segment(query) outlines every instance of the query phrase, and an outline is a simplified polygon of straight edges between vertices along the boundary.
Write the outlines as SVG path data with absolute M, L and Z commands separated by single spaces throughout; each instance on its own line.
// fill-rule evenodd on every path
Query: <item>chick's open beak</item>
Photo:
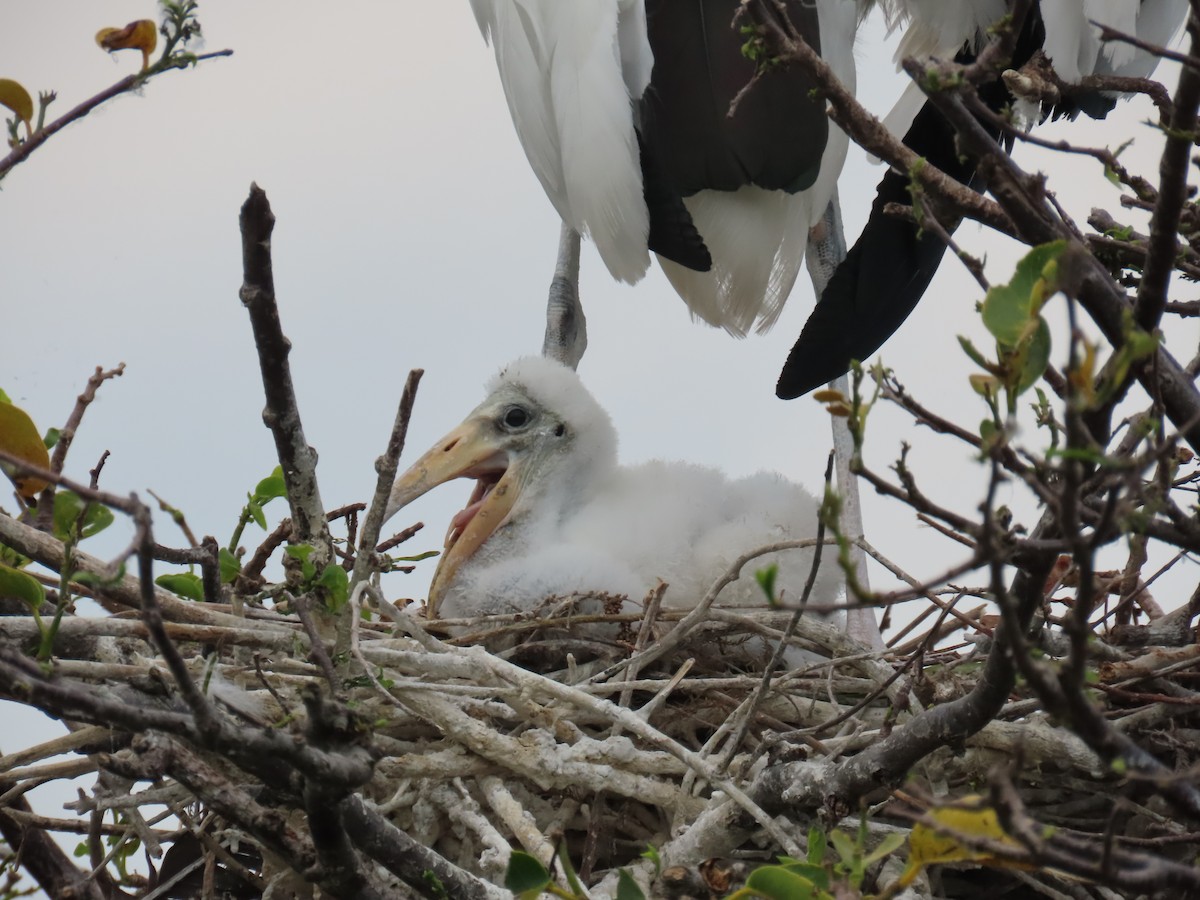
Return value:
M 438 442 L 397 479 L 391 492 L 385 518 L 389 517 L 438 485 L 457 478 L 475 478 L 477 483 L 467 507 L 454 517 L 447 535 L 445 549 L 430 587 L 427 605 L 430 617 L 434 617 L 440 600 L 462 564 L 477 551 L 509 514 L 519 492 L 519 467 L 510 461 L 508 453 L 499 446 L 485 419 L 473 417 L 465 421 Z

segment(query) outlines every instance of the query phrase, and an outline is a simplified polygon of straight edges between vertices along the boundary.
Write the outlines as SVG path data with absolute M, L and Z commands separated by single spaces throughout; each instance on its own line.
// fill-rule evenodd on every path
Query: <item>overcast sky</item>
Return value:
M 1 387 L 44 428 L 61 425 L 93 367 L 127 363 L 124 378 L 104 386 L 72 449 L 67 472 L 80 480 L 108 448 L 102 486 L 116 492 L 154 490 L 185 512 L 194 531 L 228 541 L 247 490 L 276 464 L 271 437 L 261 422 L 261 384 L 246 314 L 237 297 L 242 267 L 236 215 L 252 180 L 266 190 L 278 220 L 273 244 L 276 286 L 306 433 L 320 455 L 320 485 L 327 508 L 368 498 L 405 375 L 413 367 L 425 368 L 404 466 L 481 400 L 483 382 L 509 359 L 540 350 L 544 299 L 555 256 L 558 223 L 516 140 L 494 66 L 464 0 L 319 3 L 308 0 L 206 0 L 200 9 L 209 51 L 232 47 L 235 56 L 159 77 L 139 96 L 124 96 L 55 137 L 4 180 L 0 194 Z M 580 373 L 616 422 L 626 463 L 657 457 L 712 464 L 738 475 L 773 468 L 818 491 L 830 436 L 827 416 L 813 400 L 776 401 L 773 382 L 814 301 L 804 272 L 773 333 L 739 341 L 690 320 L 683 305 L 657 270 L 633 288 L 613 283 L 591 247 L 584 245 L 582 286 L 591 342 Z M 137 68 L 139 53 L 105 54 L 92 41 L 97 28 L 158 15 L 151 0 L 5 0 L 0 7 L 0 75 L 59 95 L 52 118 Z M 973 310 L 981 292 L 951 259 L 918 311 L 883 352 L 915 395 L 971 426 L 985 415 L 965 380 L 972 368 L 954 339 L 961 332 L 988 346 Z M 881 408 L 871 420 L 867 464 L 885 470 L 903 439 L 916 444 L 911 463 L 930 494 L 970 514 L 983 494 L 984 471 L 961 449 L 918 431 L 900 415 Z M 963 557 L 963 549 L 917 525 L 910 511 L 872 496 L 866 498 L 866 535 L 917 577 L 934 575 Z M 1147 104 L 1133 103 L 1103 123 L 1043 131 L 1112 146 L 1137 138 L 1124 158 L 1154 178 L 1156 141 Z M 880 114 L 903 88 L 878 24 L 866 28 L 858 49 L 860 97 Z M 1044 163 L 1066 204 L 1082 218 L 1093 204 L 1116 206 L 1117 193 L 1089 160 Z M 839 188 L 849 237 L 857 235 L 882 172 L 853 147 Z M 437 548 L 449 518 L 470 492 L 465 484 L 438 490 L 411 509 L 430 526 L 410 547 Z M 959 239 L 986 260 L 992 280 L 1006 282 L 1019 249 L 968 225 Z M 433 564 L 390 589 L 394 595 L 423 596 Z M 1185 359 L 1196 344 L 1196 326 L 1185 322 L 1171 338 Z M 1012 494 L 1007 499 L 1032 525 L 1033 508 Z M 159 541 L 183 541 L 162 518 Z M 1194 299 L 1195 287 L 1183 284 L 1176 299 Z
M 141 95 L 121 98 L 55 137 L 2 183 L 5 333 L 0 385 L 44 427 L 61 424 L 92 367 L 127 362 L 125 377 L 104 387 L 71 452 L 70 472 L 82 478 L 104 449 L 112 450 L 103 483 L 114 492 L 151 488 L 185 511 L 195 531 L 228 539 L 246 490 L 274 466 L 272 441 L 260 418 L 261 388 L 247 318 L 237 296 L 241 266 L 237 213 L 252 180 L 266 189 L 278 219 L 273 246 L 278 297 L 308 438 L 319 452 L 322 495 L 328 507 L 367 498 L 404 376 L 412 366 L 427 369 L 410 434 L 410 461 L 481 399 L 481 383 L 509 359 L 539 349 L 559 225 L 515 138 L 492 59 L 464 2 L 413 3 L 319 3 L 211 0 L 200 7 L 209 51 L 230 47 L 236 55 L 158 78 Z M 804 273 L 772 334 L 739 340 L 692 321 L 657 269 L 633 288 L 612 282 L 592 248 L 584 246 L 582 284 L 591 342 L 580 373 L 617 422 L 625 462 L 658 457 L 714 464 L 738 475 L 771 468 L 816 488 L 829 442 L 827 417 L 810 398 L 786 403 L 773 398 L 774 380 L 813 303 Z M 97 28 L 156 14 L 152 2 L 75 0 L 50 4 L 6 0 L 0 32 L 0 76 L 15 77 L 32 90 L 58 90 L 57 114 L 137 68 L 137 52 L 106 55 L 92 41 Z M 953 335 L 968 332 L 987 345 L 972 311 L 980 291 L 951 259 L 921 307 L 883 353 L 916 395 L 972 424 L 984 415 L 964 376 L 971 369 Z M 931 492 L 959 502 L 981 496 L 981 472 L 960 450 L 918 433 L 900 416 L 881 409 L 871 424 L 868 462 L 882 469 L 894 458 L 900 438 L 917 441 L 913 462 Z M 916 574 L 932 574 L 959 553 L 955 547 L 914 527 L 906 509 L 868 497 L 867 535 Z M 902 87 L 877 26 L 866 29 L 857 52 L 860 94 L 871 108 L 884 111 Z M 1101 143 L 1138 138 L 1127 158 L 1153 161 L 1154 134 L 1137 123 L 1148 115 L 1146 105 L 1127 104 L 1105 124 L 1080 123 L 1073 133 Z M 1083 216 L 1095 202 L 1115 204 L 1116 192 L 1086 160 L 1059 164 L 1053 183 Z M 881 171 L 853 149 L 840 186 L 850 240 L 863 221 Z M 412 546 L 434 546 L 469 487 L 459 484 L 436 492 L 413 509 L 430 527 Z M 968 225 L 960 239 L 987 258 L 993 279 L 1007 281 L 1017 249 Z M 395 590 L 422 594 L 427 576 Z

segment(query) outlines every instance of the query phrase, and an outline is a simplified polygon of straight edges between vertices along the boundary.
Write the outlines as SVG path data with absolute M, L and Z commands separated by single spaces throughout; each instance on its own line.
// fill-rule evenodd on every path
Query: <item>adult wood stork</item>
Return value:
M 864 230 L 822 293 L 780 376 L 776 394 L 785 399 L 797 397 L 846 372 L 852 359 L 867 359 L 900 327 L 924 294 L 944 254 L 945 244 L 932 233 L 920 233 L 916 225 L 883 213 L 887 203 L 909 204 L 908 174 L 889 171 L 880 183 L 871 214 Z M 1087 75 L 1150 76 L 1159 58 L 1125 43 L 1101 43 L 1098 29 L 1088 22 L 1099 22 L 1158 46 L 1168 44 L 1187 14 L 1188 0 L 1042 0 L 1031 8 L 1018 38 L 1012 65 L 1018 69 L 1040 48 L 1064 81 L 1074 82 Z M 953 4 L 934 0 L 881 0 L 896 22 L 907 25 L 896 54 L 897 61 L 909 56 L 969 59 L 983 46 L 989 27 L 1009 11 L 1012 0 L 962 0 Z M 914 151 L 965 184 L 975 182 L 974 162 L 959 156 L 953 129 L 913 83 L 887 118 L 887 125 Z M 1074 117 L 1080 112 L 1100 119 L 1114 107 L 1114 96 L 1100 94 L 1044 112 L 1049 115 Z M 1017 101 L 1000 80 L 980 88 L 980 96 L 995 110 Z
M 446 618 L 533 611 L 549 596 L 603 592 L 640 601 L 660 578 L 668 583 L 664 605 L 693 607 L 738 556 L 769 543 L 816 536 L 818 503 L 801 487 L 770 473 L 732 481 L 716 470 L 686 463 L 657 461 L 629 468 L 617 465 L 617 435 L 610 419 L 570 367 L 545 357 L 526 357 L 510 364 L 488 385 L 486 399 L 397 479 L 389 499 L 388 517 L 441 483 L 461 477 L 477 482 L 466 507 L 452 518 L 443 554 L 428 593 L 428 609 Z M 793 603 L 799 600 L 814 557 L 811 547 L 775 554 L 754 566 L 779 563 L 778 585 Z M 728 605 L 762 604 L 766 598 L 749 574 L 722 590 L 717 602 Z M 827 554 L 810 603 L 829 604 L 836 592 L 835 561 Z
M 737 335 L 769 328 L 778 316 L 799 271 L 810 229 L 820 218 L 833 194 L 848 144 L 845 134 L 831 126 L 807 76 L 792 67 L 769 71 L 729 116 L 730 103 L 754 75 L 755 65 L 742 54 L 744 37 L 731 27 L 739 0 L 470 0 L 481 29 L 493 47 L 514 125 L 535 174 L 566 225 L 591 239 L 613 277 L 634 283 L 645 274 L 654 250 L 665 273 L 694 316 Z M 844 84 L 854 86 L 853 42 L 858 8 L 854 0 L 787 0 L 788 12 L 807 40 L 824 55 Z

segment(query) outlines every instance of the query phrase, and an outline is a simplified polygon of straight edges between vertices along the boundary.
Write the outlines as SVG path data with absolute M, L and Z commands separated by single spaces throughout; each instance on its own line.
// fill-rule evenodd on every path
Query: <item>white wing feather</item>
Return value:
M 619 0 L 618 25 L 618 41 L 622 74 L 630 96 L 635 101 L 641 98 L 650 81 L 653 67 L 653 57 L 649 45 L 644 0 Z
M 1007 0 L 964 0 L 948 3 L 943 0 L 893 0 L 883 5 L 890 32 L 903 27 L 904 31 L 894 56 L 898 71 L 902 61 L 907 57 L 922 58 L 952 59 L 965 44 L 977 42 L 991 25 L 1007 13 Z M 910 82 L 897 102 L 884 119 L 884 124 L 892 134 L 903 138 L 926 100 L 925 95 L 915 82 Z
M 1099 42 L 1095 35 L 1095 30 L 1088 22 L 1088 14 L 1096 11 L 1089 8 L 1091 0 L 1042 0 L 1041 7 L 1045 30 L 1045 37 L 1042 49 L 1053 65 L 1056 72 L 1064 81 L 1076 82 L 1083 73 L 1092 73 L 1099 51 Z
M 490 36 L 495 19 L 495 9 L 494 0 L 470 0 L 471 7 L 478 26 L 486 42 L 491 43 Z
M 959 0 L 949 3 L 944 0 L 894 0 L 884 5 L 891 31 L 904 26 L 904 32 L 895 55 L 897 65 L 908 56 L 921 57 L 951 58 L 968 42 L 976 42 L 992 24 L 1008 12 L 1006 0 Z
M 1159 58 L 1120 41 L 1101 42 L 1099 29 L 1091 23 L 1095 22 L 1158 45 L 1168 45 L 1186 18 L 1188 7 L 1187 0 L 1143 0 L 1139 3 L 1131 0 L 1042 0 L 1041 5 L 1046 32 L 1044 49 L 1059 76 L 1068 81 L 1077 81 L 1080 77 L 1093 74 L 1148 77 L 1157 66 Z
M 650 262 L 646 244 L 649 225 L 642 194 L 640 164 L 633 127 L 631 91 L 636 86 L 638 97 L 649 79 L 650 57 L 642 5 L 624 0 L 472 0 L 472 7 L 485 37 L 492 43 L 504 91 L 517 134 L 533 170 L 561 218 L 582 234 L 590 235 L 612 276 L 628 283 L 642 278 Z M 621 63 L 630 60 L 629 83 Z M 618 22 L 618 9 L 628 7 L 625 18 Z
M 581 232 L 589 233 L 611 274 L 620 281 L 637 282 L 649 266 L 647 243 L 649 219 L 643 196 L 640 161 L 633 121 L 632 101 L 622 72 L 618 34 L 618 8 L 611 0 L 566 3 L 561 0 L 547 0 L 554 8 L 554 46 L 550 72 L 551 101 L 561 145 L 561 163 L 570 210 L 569 222 Z
M 1140 10 L 1144 3 L 1131 3 L 1127 0 L 1088 0 L 1087 13 L 1089 20 L 1101 23 L 1127 34 L 1138 35 Z M 1089 26 L 1089 31 L 1093 36 L 1097 46 L 1097 61 L 1102 57 L 1109 66 L 1117 67 L 1126 65 L 1134 59 L 1137 49 L 1131 45 L 1119 42 L 1100 43 L 1098 31 L 1093 26 Z M 1097 65 L 1095 61 L 1089 70 L 1094 73 L 1098 71 Z
M 1186 20 L 1189 7 L 1187 0 L 1142 0 L 1138 9 L 1135 29 L 1125 29 L 1142 40 L 1158 46 L 1167 46 L 1171 44 Z M 1159 58 L 1149 53 L 1120 42 L 1111 42 L 1104 47 L 1096 74 L 1111 74 L 1132 77 L 1151 77 L 1158 64 Z
M 523 0 L 495 0 L 492 5 L 490 34 L 503 89 L 517 135 L 535 174 L 561 217 L 567 218 L 570 210 L 562 174 L 560 138 L 557 134 L 547 81 L 551 48 L 547 46 L 545 27 L 537 1 L 530 3 Z
M 1088 74 L 1110 74 L 1146 77 L 1153 72 L 1158 58 L 1120 42 L 1100 43 L 1098 29 L 1089 22 L 1096 21 L 1160 46 L 1168 44 L 1184 22 L 1189 4 L 1185 0 L 1043 0 L 1039 2 L 1046 32 L 1043 50 L 1062 79 L 1073 82 Z M 945 0 L 880 0 L 891 30 L 905 28 L 895 56 L 898 65 L 906 56 L 947 58 L 967 43 L 979 44 L 988 26 L 1007 13 L 1007 0 L 970 0 L 948 4 Z M 924 94 L 913 84 L 909 86 L 884 120 L 890 132 L 903 136 L 923 103 Z

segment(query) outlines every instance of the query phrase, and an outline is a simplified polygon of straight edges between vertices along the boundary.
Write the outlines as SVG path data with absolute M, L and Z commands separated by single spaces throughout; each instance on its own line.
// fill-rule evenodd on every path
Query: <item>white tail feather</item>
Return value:
M 768 331 L 777 319 L 793 287 L 804 258 L 809 230 L 820 218 L 832 196 L 845 159 L 849 138 L 831 123 L 817 178 L 810 188 L 796 195 L 749 186 L 734 192 L 702 191 L 684 201 L 713 258 L 711 272 L 696 272 L 659 257 L 662 269 L 693 315 L 740 338 L 753 328 L 760 333 Z M 836 0 L 818 0 L 821 46 L 835 75 L 850 92 L 855 90 L 854 38 L 856 23 L 856 5 Z
M 791 289 L 801 264 L 808 230 L 812 223 L 811 198 L 807 192 L 794 195 L 747 186 L 733 192 L 703 191 L 684 201 L 713 258 L 713 266 L 710 272 L 696 272 L 659 257 L 663 271 L 695 316 L 740 338 L 756 325 L 760 332 L 771 327 Z

